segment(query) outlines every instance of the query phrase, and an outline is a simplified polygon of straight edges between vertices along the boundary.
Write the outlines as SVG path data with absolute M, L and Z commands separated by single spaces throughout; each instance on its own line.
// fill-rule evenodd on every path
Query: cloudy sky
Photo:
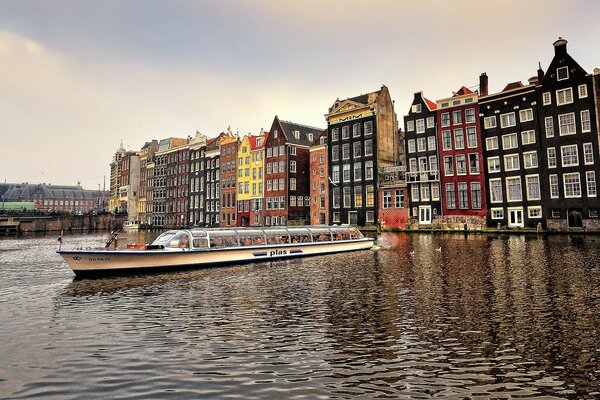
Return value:
M 414 92 L 421 91 L 432 100 L 449 96 L 461 86 L 476 86 L 480 72 L 488 72 L 491 92 L 501 90 L 508 81 L 524 80 L 535 74 L 539 60 L 545 69 L 553 54 L 552 43 L 559 35 L 569 40 L 568 51 L 589 72 L 600 65 L 600 1 L 486 1 L 314 0 L 292 1 L 275 0 L 155 1 L 151 0 L 55 1 L 0 0 L 0 181 L 80 184 L 91 189 L 108 182 L 110 160 L 122 138 L 126 149 L 137 150 L 147 140 L 172 136 L 185 137 L 199 131 L 213 137 L 228 127 L 243 134 L 269 128 L 274 117 L 325 128 L 324 114 L 336 98 L 347 98 L 388 86 L 400 118 L 407 112 Z

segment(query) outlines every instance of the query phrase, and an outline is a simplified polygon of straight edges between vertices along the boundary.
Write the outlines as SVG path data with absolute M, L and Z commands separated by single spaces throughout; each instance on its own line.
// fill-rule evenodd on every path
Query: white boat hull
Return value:
M 373 245 L 373 239 L 367 238 L 354 239 L 354 240 L 275 245 L 267 246 L 255 246 L 200 250 L 167 249 L 160 250 L 66 250 L 58 251 L 77 276 L 101 275 L 148 270 L 165 270 L 185 268 L 204 268 L 227 264 L 250 262 L 258 262 L 275 259 L 299 257 L 371 249 Z

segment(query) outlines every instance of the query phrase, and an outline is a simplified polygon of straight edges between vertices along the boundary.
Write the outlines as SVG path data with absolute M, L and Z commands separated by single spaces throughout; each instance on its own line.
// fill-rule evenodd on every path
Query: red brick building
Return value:
M 275 115 L 265 147 L 265 201 L 264 222 L 265 226 L 278 225 L 285 225 L 289 222 L 293 224 L 309 223 L 310 203 L 309 148 L 318 136 L 322 133 L 323 129 L 281 120 Z
M 437 101 L 438 146 L 440 157 L 441 176 L 442 212 L 444 223 L 448 226 L 467 223 L 471 227 L 485 227 L 487 211 L 485 189 L 485 180 L 482 145 L 482 138 L 479 114 L 478 95 L 464 86 L 451 97 Z
M 410 223 L 409 201 L 405 176 L 406 168 L 403 166 L 388 167 L 383 169 L 379 176 L 378 202 L 379 206 L 378 213 L 379 218 L 378 221 L 382 229 L 391 228 L 407 228 Z
M 236 226 L 236 212 L 237 208 L 236 199 L 236 189 L 237 165 L 239 137 L 233 134 L 229 128 L 221 138 L 220 157 L 220 166 L 221 170 L 220 179 L 221 194 L 220 213 L 220 227 Z
M 310 207 L 310 225 L 329 224 L 329 180 L 327 141 L 328 130 L 325 130 L 317 140 L 313 144 L 310 149 L 310 196 L 311 200 Z

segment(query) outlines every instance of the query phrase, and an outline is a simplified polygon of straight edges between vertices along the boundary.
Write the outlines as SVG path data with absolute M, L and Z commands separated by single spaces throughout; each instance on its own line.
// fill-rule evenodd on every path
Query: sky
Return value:
M 477 88 L 479 73 L 488 73 L 490 93 L 500 91 L 508 82 L 525 81 L 536 73 L 539 61 L 545 70 L 554 54 L 552 44 L 560 35 L 569 41 L 568 51 L 588 73 L 600 67 L 600 2 L 591 0 L 498 1 L 304 0 L 300 1 L 272 0 L 159 1 L 155 0 L 52 1 L 0 0 L 0 181 L 77 185 L 93 190 L 109 185 L 110 162 L 122 139 L 126 150 L 138 150 L 147 140 L 194 135 L 198 131 L 212 138 L 229 127 L 241 135 L 269 130 L 275 116 L 302 124 L 326 128 L 325 115 L 334 101 L 378 90 L 384 84 L 389 88 L 399 120 L 407 113 L 415 92 L 421 91 L 432 100 L 448 97 L 462 86 Z

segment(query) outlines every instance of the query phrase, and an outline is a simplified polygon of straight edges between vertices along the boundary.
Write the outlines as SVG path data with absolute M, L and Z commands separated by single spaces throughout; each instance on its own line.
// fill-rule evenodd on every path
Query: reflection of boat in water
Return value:
M 78 276 L 102 275 L 149 270 L 170 270 L 179 268 L 210 267 L 218 265 L 325 254 L 370 249 L 373 245 L 373 239 L 364 237 L 357 228 L 346 226 L 310 226 L 308 227 L 280 227 L 225 229 L 208 229 L 196 228 L 189 230 L 173 230 L 163 233 L 150 245 L 136 245 L 124 250 L 59 250 L 58 252 Z
M 123 230 L 128 231 L 135 231 L 139 230 L 140 226 L 140 225 L 139 221 L 125 221 L 123 224 Z

